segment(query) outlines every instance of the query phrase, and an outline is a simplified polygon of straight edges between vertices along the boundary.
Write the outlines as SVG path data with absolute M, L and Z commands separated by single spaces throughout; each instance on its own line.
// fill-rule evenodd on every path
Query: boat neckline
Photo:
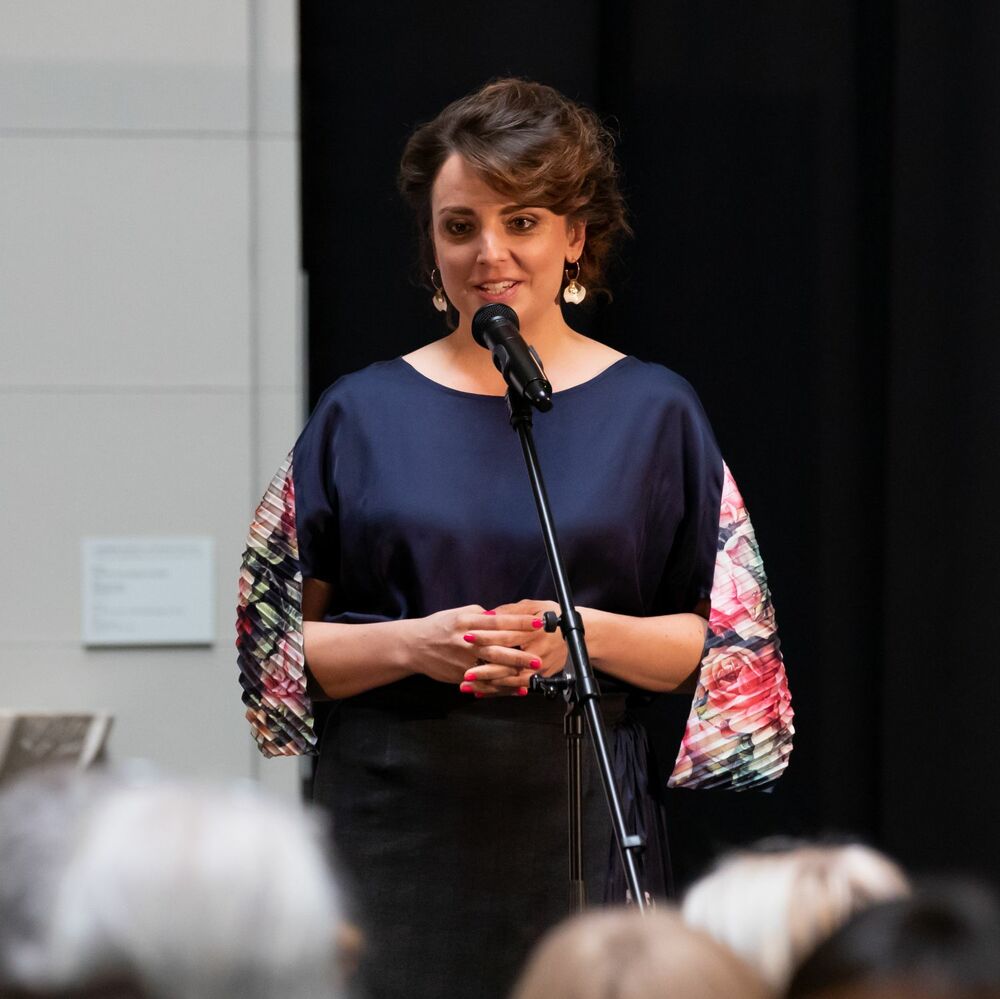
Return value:
M 401 363 L 405 369 L 421 381 L 441 391 L 455 396 L 476 399 L 505 401 L 506 393 L 498 395 L 494 394 L 472 392 L 456 389 L 437 381 L 419 371 L 408 361 L 400 355 L 395 360 Z M 624 355 L 613 362 L 590 378 L 567 388 L 552 393 L 553 398 L 563 398 L 593 385 L 626 362 L 634 360 L 633 355 Z

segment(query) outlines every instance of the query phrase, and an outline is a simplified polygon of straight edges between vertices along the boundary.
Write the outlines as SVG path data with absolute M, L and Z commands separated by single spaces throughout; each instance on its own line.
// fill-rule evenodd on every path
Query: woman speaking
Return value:
M 558 610 L 518 439 L 510 429 L 502 379 L 470 331 L 476 311 L 502 302 L 517 312 L 523 337 L 541 356 L 554 391 L 552 411 L 535 419 L 536 442 L 593 666 L 612 692 L 602 698 L 629 818 L 646 829 L 645 885 L 663 892 L 669 875 L 661 812 L 645 769 L 646 741 L 635 710 L 672 691 L 695 695 L 670 783 L 680 786 L 757 786 L 780 774 L 791 747 L 791 711 L 766 582 L 749 519 L 694 391 L 680 376 L 576 333 L 563 314 L 600 288 L 610 250 L 627 228 L 610 137 L 594 114 L 544 85 L 501 79 L 447 107 L 410 137 L 401 161 L 400 186 L 417 219 L 432 306 L 443 314 L 451 332 L 414 352 L 345 376 L 327 389 L 257 510 L 242 569 L 238 643 L 243 695 L 257 743 L 266 756 L 318 752 L 313 799 L 331 812 L 338 859 L 351 885 L 367 945 L 362 977 L 371 997 L 502 997 L 539 934 L 566 914 L 566 838 L 563 704 L 529 693 L 530 677 L 560 673 L 568 656 L 562 636 L 541 627 L 544 611 Z M 584 772 L 585 874 L 591 901 L 625 901 L 597 767 Z M 313 730 L 312 699 L 336 701 L 322 732 Z

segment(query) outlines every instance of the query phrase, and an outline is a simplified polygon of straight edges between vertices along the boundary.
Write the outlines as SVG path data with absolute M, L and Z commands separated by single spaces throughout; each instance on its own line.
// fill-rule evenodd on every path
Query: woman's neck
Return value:
M 553 359 L 573 349 L 574 344 L 581 340 L 581 336 L 564 322 L 561 312 L 556 310 L 555 314 L 530 324 L 521 324 L 520 331 L 522 338 L 538 352 L 539 356 Z M 471 330 L 471 318 L 462 317 L 460 324 L 445 340 L 450 341 L 450 349 L 454 351 L 456 359 L 465 357 L 466 353 L 475 357 L 477 352 L 485 355 L 489 360 L 489 354 L 480 347 L 473 338 Z
M 490 351 L 483 348 L 473 339 L 470 322 L 463 317 L 459 327 L 440 342 L 457 373 L 472 380 L 482 391 L 502 393 L 507 388 L 494 366 Z M 563 321 L 560 313 L 554 319 L 546 323 L 536 323 L 521 327 L 521 334 L 526 343 L 533 347 L 546 366 L 556 370 L 560 369 L 565 358 L 572 353 L 575 341 L 583 339 Z
M 491 395 L 503 395 L 507 387 L 493 364 L 490 352 L 479 346 L 472 337 L 469 323 L 463 322 L 450 334 L 407 355 L 406 360 L 420 372 L 433 380 L 459 390 Z M 522 336 L 537 352 L 556 391 L 573 386 L 594 376 L 622 356 L 619 352 L 579 334 L 566 324 L 559 313 L 555 321 L 547 324 L 533 324 L 521 329 Z

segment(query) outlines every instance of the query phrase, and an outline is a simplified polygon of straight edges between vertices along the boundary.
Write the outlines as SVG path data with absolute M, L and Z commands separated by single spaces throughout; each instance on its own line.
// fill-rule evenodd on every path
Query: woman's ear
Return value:
M 586 231 L 586 221 L 582 219 L 578 219 L 568 223 L 568 233 L 567 259 L 577 260 L 582 255 L 585 243 Z

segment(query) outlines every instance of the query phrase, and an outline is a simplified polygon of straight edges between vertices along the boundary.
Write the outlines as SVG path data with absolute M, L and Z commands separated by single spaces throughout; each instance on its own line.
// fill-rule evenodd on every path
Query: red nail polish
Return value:
M 464 679 L 466 681 L 474 681 L 478 679 L 477 675 L 471 672 L 465 674 Z
M 467 682 L 463 682 L 459 687 L 460 691 L 464 693 L 468 693 L 472 692 L 473 688 L 471 683 Z
M 474 695 L 476 699 L 480 699 L 484 697 L 485 696 L 483 693 L 477 692 Z
M 535 658 L 530 660 L 530 667 L 535 670 L 540 669 L 542 665 L 541 660 Z
M 482 613 L 486 615 L 494 616 L 496 615 L 496 611 L 494 610 L 486 610 Z
M 532 622 L 532 628 L 539 629 L 543 627 L 544 623 L 541 619 L 536 618 Z
M 475 643 L 476 639 L 476 636 L 472 634 L 465 634 L 463 637 L 464 640 L 469 643 Z
M 519 687 L 516 695 L 523 697 L 528 695 L 528 689 L 525 687 Z

